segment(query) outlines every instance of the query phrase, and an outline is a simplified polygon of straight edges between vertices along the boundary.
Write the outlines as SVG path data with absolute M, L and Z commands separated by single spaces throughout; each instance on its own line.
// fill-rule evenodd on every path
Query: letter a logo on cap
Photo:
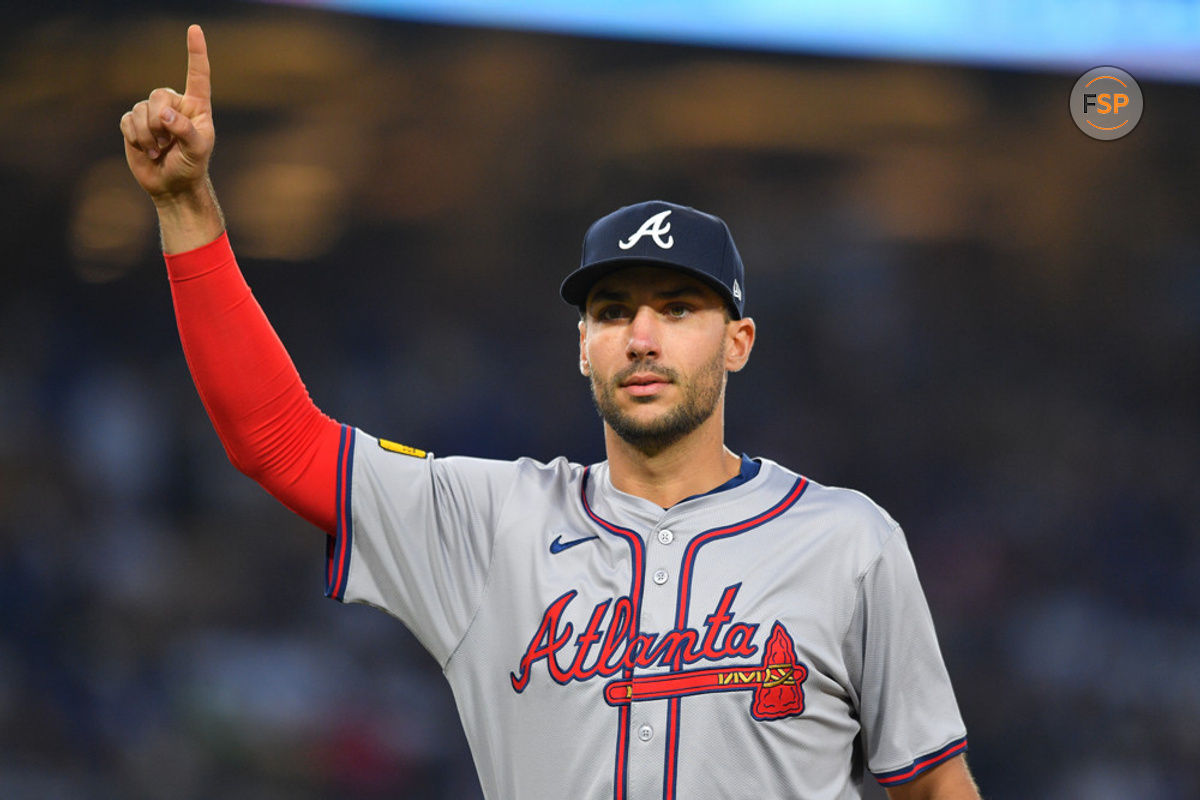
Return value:
M 674 242 L 673 237 L 668 235 L 665 241 L 662 236 L 669 233 L 672 224 L 665 221 L 671 210 L 666 210 L 649 217 L 633 235 L 626 241 L 618 241 L 618 245 L 623 251 L 632 248 L 643 236 L 650 236 L 656 245 L 663 249 L 668 249 L 672 247 Z

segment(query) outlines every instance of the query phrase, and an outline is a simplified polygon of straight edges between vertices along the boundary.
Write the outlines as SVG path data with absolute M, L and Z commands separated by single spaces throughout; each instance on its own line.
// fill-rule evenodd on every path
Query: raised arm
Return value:
M 180 338 L 197 390 L 232 463 L 293 510 L 329 533 L 335 529 L 335 496 L 340 426 L 313 404 L 291 360 L 243 278 L 224 232 L 224 222 L 207 170 L 216 137 L 212 117 L 210 69 L 205 37 L 199 25 L 188 28 L 188 71 L 184 94 L 165 88 L 156 89 L 121 118 L 127 162 L 135 178 L 151 198 L 157 210 Z

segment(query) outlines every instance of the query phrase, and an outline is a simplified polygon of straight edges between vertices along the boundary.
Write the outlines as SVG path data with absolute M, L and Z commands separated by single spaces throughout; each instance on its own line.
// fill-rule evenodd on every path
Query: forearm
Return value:
M 311 400 L 290 357 L 246 284 L 226 237 L 219 235 L 199 248 L 165 255 L 182 347 L 200 397 L 233 465 L 262 485 L 289 508 L 328 532 L 334 530 L 338 423 L 321 413 Z M 188 240 L 204 228 L 188 226 L 170 231 L 172 244 Z

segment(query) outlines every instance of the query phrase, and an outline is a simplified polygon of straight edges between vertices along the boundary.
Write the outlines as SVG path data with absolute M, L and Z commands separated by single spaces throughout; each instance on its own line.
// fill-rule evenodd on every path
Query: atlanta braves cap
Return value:
M 621 208 L 594 222 L 585 235 L 580 266 L 561 283 L 560 294 L 565 301 L 581 309 L 585 306 L 589 290 L 600 278 L 620 268 L 637 265 L 663 266 L 690 274 L 708 283 L 726 300 L 735 319 L 743 316 L 745 286 L 744 267 L 727 225 L 719 218 L 692 208 L 658 200 L 653 200 Z

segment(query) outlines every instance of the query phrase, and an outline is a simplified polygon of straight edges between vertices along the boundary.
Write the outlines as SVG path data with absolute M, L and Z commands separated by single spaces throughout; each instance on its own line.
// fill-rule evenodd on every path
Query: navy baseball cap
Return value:
M 564 279 L 559 294 L 567 302 L 583 310 L 590 289 L 602 277 L 624 267 L 642 265 L 667 267 L 690 274 L 706 282 L 726 300 L 735 319 L 743 316 L 745 289 L 744 267 L 727 225 L 719 218 L 692 208 L 658 200 L 654 200 L 624 207 L 594 222 L 585 235 L 580 267 Z

